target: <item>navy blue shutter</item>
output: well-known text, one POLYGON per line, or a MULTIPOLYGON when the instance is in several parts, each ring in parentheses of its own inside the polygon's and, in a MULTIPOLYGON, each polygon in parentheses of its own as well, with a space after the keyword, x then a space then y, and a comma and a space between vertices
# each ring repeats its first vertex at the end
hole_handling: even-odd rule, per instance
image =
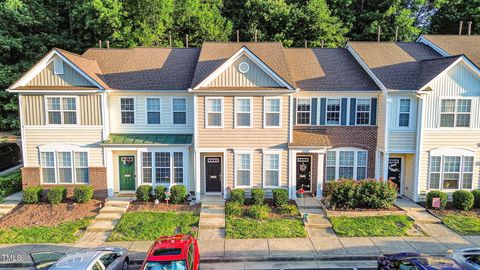
POLYGON ((372 98, 371 101, 371 106, 370 123, 372 125, 376 125, 377 123, 376 124, 377 118, 376 120, 377 114, 377 98, 372 98))
POLYGON ((346 98, 342 98, 341 101, 341 125, 346 125, 347 123, 347 107, 348 99, 346 98))
POLYGON ((318 124, 322 125, 325 125, 326 107, 326 98, 321 98, 320 103, 320 123, 318 124))
POLYGON ((316 98, 312 98, 311 103, 311 125, 317 125, 317 107, 318 99, 316 98))
POLYGON ((296 113, 297 111, 297 107, 296 105, 297 101, 296 103, 297 99, 295 98, 293 98, 293 124, 296 125, 296 120, 297 116, 296 118, 297 113, 296 113))
POLYGON ((350 101, 350 125, 352 125, 352 126, 356 124, 356 98, 351 98, 350 101))

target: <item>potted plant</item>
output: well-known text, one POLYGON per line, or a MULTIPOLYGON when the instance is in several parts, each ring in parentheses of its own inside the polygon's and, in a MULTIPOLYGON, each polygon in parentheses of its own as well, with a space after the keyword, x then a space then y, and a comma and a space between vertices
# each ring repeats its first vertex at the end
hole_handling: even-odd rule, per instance
POLYGON ((300 198, 304 197, 304 194, 305 192, 302 186, 301 188, 296 191, 296 196, 300 198))

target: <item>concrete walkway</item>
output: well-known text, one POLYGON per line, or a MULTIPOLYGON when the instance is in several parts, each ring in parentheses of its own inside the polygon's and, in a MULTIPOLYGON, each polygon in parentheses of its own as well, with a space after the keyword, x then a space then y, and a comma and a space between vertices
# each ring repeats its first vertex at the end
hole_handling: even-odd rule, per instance
POLYGON ((198 240, 221 240, 225 238, 225 200, 220 196, 206 196, 202 198, 202 202, 200 214, 199 229, 198 240))
POLYGON ((316 198, 312 197, 306 197, 302 198, 297 198, 295 201, 300 212, 302 217, 306 214, 308 214, 308 221, 305 225, 307 231, 310 238, 315 237, 334 237, 336 236, 332 228, 332 226, 322 208, 320 202, 316 198))
POLYGON ((11 195, 5 198, 1 204, 0 202, 0 218, 6 215, 21 203, 23 199, 23 192, 18 192, 16 193, 11 195))

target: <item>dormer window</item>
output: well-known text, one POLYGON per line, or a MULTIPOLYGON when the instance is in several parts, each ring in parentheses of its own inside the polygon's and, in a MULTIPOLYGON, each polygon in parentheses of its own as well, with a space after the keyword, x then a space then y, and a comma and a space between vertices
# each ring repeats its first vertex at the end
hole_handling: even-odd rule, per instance
POLYGON ((55 58, 53 62, 54 66, 54 74, 59 75, 64 74, 64 64, 62 59, 58 57, 56 58, 55 58))

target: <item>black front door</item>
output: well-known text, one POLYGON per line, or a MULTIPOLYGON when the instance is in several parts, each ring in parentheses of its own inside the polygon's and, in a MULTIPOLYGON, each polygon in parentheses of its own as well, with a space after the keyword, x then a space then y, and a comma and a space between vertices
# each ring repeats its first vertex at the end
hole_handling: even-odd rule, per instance
POLYGON ((305 191, 311 191, 311 157, 309 156, 299 156, 297 157, 296 168, 296 177, 297 181, 296 186, 297 190, 301 188, 302 186, 305 191))
POLYGON ((388 167, 388 179, 394 182, 397 186, 397 189, 400 193, 401 181, 401 169, 402 165, 401 163, 402 159, 400 158, 389 158, 388 167))
POLYGON ((206 192, 221 192, 221 157, 205 157, 205 174, 206 192))

